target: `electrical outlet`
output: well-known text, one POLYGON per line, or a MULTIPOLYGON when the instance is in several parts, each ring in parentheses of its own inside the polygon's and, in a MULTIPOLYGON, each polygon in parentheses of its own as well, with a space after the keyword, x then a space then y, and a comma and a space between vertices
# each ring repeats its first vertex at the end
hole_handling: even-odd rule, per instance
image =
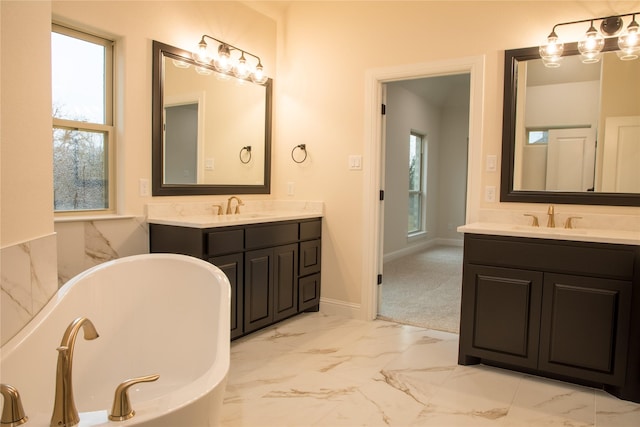
POLYGON ((288 182, 287 185, 287 195, 292 196, 293 196, 295 191, 295 187, 294 182, 288 182))
POLYGON ((485 201, 491 203, 496 202, 496 187, 494 186, 485 186, 485 201))

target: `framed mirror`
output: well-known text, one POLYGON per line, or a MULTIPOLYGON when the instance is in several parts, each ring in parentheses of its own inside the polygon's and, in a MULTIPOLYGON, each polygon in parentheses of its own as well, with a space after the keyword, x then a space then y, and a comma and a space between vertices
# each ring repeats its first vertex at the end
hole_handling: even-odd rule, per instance
POLYGON ((500 201, 505 202, 521 202, 629 206, 640 206, 640 74, 640 59, 625 61, 619 59, 617 53, 617 38, 607 39, 601 60, 594 64, 582 64, 576 43, 566 45, 561 65, 557 68, 545 68, 539 55, 538 47, 525 48, 505 51, 502 158, 500 201))
POLYGON ((214 67, 195 63, 190 52, 153 40, 152 145, 152 192, 153 196, 175 195, 266 194, 270 191, 272 79, 268 79, 263 85, 217 73, 214 67))

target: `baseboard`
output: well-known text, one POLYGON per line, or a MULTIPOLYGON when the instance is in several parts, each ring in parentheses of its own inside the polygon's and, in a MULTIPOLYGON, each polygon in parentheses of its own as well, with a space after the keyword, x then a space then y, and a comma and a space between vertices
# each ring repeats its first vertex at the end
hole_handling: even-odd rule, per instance
POLYGON ((383 262, 387 262, 391 261, 426 250, 427 249, 434 246, 463 246, 463 240, 459 239, 435 238, 417 244, 408 246, 399 250, 383 255, 383 262))
POLYGON ((320 312, 330 315, 335 315, 355 319, 361 319, 361 308, 360 304, 354 303, 350 303, 338 300, 327 298, 321 297, 320 302, 320 312))

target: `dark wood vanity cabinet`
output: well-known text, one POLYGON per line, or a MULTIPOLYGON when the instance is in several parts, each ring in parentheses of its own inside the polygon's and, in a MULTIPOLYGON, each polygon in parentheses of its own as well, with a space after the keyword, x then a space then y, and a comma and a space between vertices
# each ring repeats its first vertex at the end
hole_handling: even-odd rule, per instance
POLYGON ((640 277, 640 246, 467 234, 465 238, 459 356, 459 364, 486 363, 603 388, 615 395, 630 400, 640 402, 640 277))
POLYGON ((234 339, 302 312, 319 310, 320 290, 321 218, 300 220, 203 229, 155 224, 150 224, 150 252, 168 252, 185 254, 207 260, 221 269, 228 276, 231 287, 231 338, 234 339))

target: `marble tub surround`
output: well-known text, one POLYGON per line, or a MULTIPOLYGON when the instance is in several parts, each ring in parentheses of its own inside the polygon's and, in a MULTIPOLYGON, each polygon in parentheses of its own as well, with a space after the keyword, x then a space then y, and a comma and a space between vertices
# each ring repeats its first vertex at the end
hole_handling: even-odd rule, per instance
POLYGON ((327 315, 320 312, 301 315, 233 342, 231 346, 231 365, 222 412, 221 426, 465 426, 603 426, 630 427, 640 425, 640 405, 615 398, 600 390, 481 365, 471 366, 457 366, 458 348, 458 335, 378 320, 370 322, 327 315))
POLYGON ((481 210, 478 222, 468 224, 458 227, 458 231, 464 233, 490 234, 521 237, 527 237, 622 244, 640 245, 640 215, 608 215, 588 213, 584 214, 565 206, 555 207, 555 228, 547 228, 547 205, 542 205, 536 209, 520 210, 481 210), (570 217, 574 217, 572 229, 564 229, 565 220, 570 217), (538 219, 539 227, 532 227, 532 218, 526 214, 534 214, 538 219))
MULTIPOLYGON (((182 226, 198 228, 207 228, 268 222, 321 217, 324 212, 323 202, 262 200, 243 200, 239 214, 225 214, 227 206, 227 198, 222 199, 214 199, 204 202, 170 203, 153 203, 147 204, 147 219, 148 223, 182 226), (218 216, 216 205, 221 205, 223 214, 218 216)), ((234 200, 232 209, 235 209, 236 202, 234 200)))
POLYGON ((5 247, 0 250, 1 277, 0 292, 0 345, 4 344, 27 324, 45 305, 56 292, 58 288, 56 252, 56 235, 52 234, 26 242, 5 247))

